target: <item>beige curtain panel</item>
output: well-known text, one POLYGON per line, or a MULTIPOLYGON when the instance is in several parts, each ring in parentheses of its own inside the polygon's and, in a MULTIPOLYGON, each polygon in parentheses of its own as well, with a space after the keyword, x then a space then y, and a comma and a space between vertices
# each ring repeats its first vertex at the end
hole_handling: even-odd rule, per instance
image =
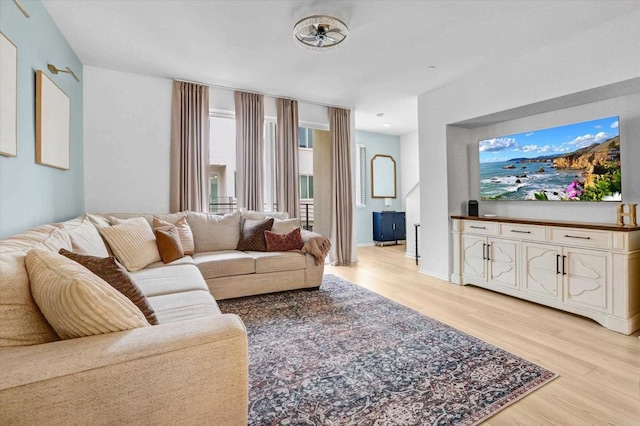
POLYGON ((277 210, 288 212, 290 217, 296 218, 300 217, 299 165, 298 158, 299 135, 298 130, 298 102, 294 100, 277 98, 276 102, 277 108, 275 183, 277 210))
POLYGON ((332 187, 332 238, 334 250, 334 257, 333 264, 338 265, 350 265, 352 256, 353 214, 353 205, 351 161, 351 144, 350 111, 345 109, 330 107, 329 112, 331 139, 332 173, 331 183, 332 187))
POLYGON ((172 126, 170 172, 170 208, 172 212, 188 210, 203 212, 208 212, 210 195, 209 176, 209 86, 178 81, 174 81, 173 86, 172 113, 172 126))
POLYGON ((244 207, 251 210, 263 211, 264 207, 263 200, 264 162, 263 156, 264 112, 264 95, 235 91, 236 133, 236 178, 238 207, 244 207))

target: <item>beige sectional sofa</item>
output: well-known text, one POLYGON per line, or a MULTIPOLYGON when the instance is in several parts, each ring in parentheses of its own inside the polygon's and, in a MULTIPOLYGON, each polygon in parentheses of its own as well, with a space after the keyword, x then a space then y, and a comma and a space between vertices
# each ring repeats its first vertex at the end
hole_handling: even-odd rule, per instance
MULTIPOLYGON (((31 296, 29 277, 25 264, 26 253, 33 249, 56 251, 62 249, 91 255, 108 248, 95 230, 100 226, 108 226, 107 216, 96 215, 91 217, 85 215, 63 223, 44 225, 0 242, 0 424, 201 424, 234 425, 246 424, 248 393, 248 362, 246 330, 239 316, 221 313, 215 300, 299 288, 320 287, 324 265, 311 255, 298 252, 247 252, 228 249, 199 251, 198 224, 194 226, 195 253, 167 264, 156 262, 130 274, 155 312, 159 325, 60 340, 31 296)), ((190 212, 170 215, 157 215, 163 220, 173 223, 190 212)), ((112 215, 124 219, 138 215, 112 215)), ((141 215, 151 223, 154 215, 141 215)), ((319 236, 306 233, 305 239, 319 236)))

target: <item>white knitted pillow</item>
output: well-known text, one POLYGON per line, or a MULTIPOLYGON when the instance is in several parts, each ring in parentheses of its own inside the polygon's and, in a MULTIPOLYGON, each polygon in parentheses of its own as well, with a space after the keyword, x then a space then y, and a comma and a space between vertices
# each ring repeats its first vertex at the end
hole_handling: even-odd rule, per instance
POLYGON ((100 228, 100 233, 108 243, 115 255, 128 271, 136 271, 142 269, 150 264, 161 260, 152 229, 146 219, 142 217, 138 217, 113 226, 100 228))
POLYGON ((272 227, 271 231, 280 234, 286 234, 297 228, 300 228, 300 218, 293 218, 291 219, 285 219, 283 220, 275 219, 272 227))
POLYGON ((65 339, 122 331, 149 325, 143 313, 127 298, 103 280, 78 263, 55 252, 33 249, 26 254, 26 265, 29 276, 31 291, 34 299, 44 316, 60 338, 65 339))

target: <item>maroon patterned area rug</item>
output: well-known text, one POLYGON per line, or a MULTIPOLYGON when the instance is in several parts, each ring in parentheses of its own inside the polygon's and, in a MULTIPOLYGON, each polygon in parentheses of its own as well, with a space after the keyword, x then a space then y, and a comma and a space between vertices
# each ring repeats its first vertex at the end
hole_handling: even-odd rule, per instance
POLYGON ((239 314, 248 329, 249 351, 249 425, 476 425, 556 377, 552 372, 383 297, 332 275, 326 275, 319 291, 298 291, 219 301, 222 312, 239 314))

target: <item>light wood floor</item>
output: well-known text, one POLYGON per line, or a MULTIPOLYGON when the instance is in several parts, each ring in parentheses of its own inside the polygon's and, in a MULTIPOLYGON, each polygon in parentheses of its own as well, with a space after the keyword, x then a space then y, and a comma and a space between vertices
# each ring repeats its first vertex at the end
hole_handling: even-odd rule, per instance
POLYGON ((640 425, 640 331, 629 337, 606 329, 591 320, 472 286, 459 286, 419 273, 414 259, 405 255, 406 246, 388 246, 384 247, 362 247, 358 249, 359 262, 349 267, 326 267, 325 271, 362 286, 557 373, 561 376, 489 419, 484 425, 640 425))

